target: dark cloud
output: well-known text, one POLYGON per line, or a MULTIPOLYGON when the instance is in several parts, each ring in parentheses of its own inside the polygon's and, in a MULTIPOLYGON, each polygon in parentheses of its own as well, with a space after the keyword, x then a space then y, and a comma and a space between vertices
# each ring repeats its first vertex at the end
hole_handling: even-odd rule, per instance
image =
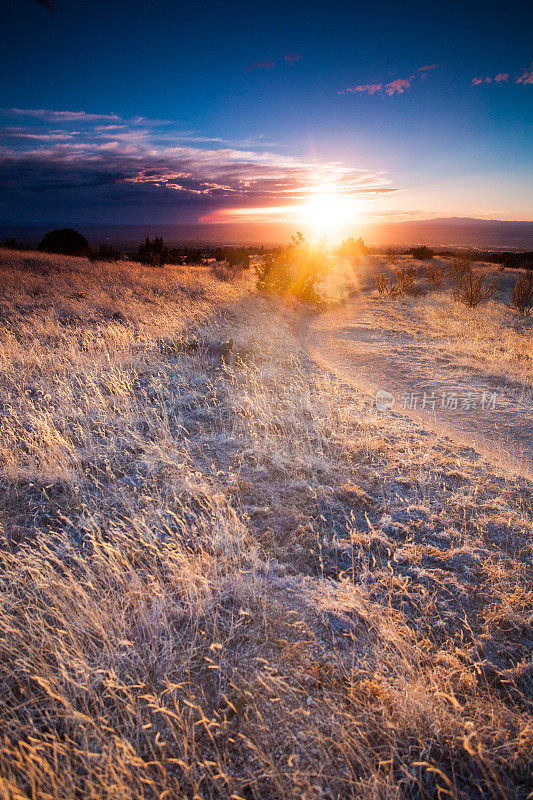
MULTIPOLYGON (((160 213, 167 217, 173 210, 188 221, 232 207, 282 206, 305 200, 321 186, 349 196, 364 195, 375 196, 394 190, 383 174, 352 168, 337 162, 316 162, 270 152, 233 147, 205 148, 179 143, 188 135, 152 124, 147 120, 119 120, 119 124, 101 125, 102 115, 84 114, 82 127, 77 112, 39 112, 37 128, 35 112, 26 113, 27 125, 6 126, 0 133, 7 143, 0 156, 0 185, 2 189, 0 216, 6 219, 24 214, 30 218, 40 217, 50 209, 55 213, 83 215, 85 210, 99 211, 102 219, 110 208, 120 222, 126 220, 131 211, 142 211, 154 220, 160 213), (62 128, 55 127, 60 119, 64 122, 62 128)), ((22 120, 25 114, 18 109, 17 113, 22 120)))

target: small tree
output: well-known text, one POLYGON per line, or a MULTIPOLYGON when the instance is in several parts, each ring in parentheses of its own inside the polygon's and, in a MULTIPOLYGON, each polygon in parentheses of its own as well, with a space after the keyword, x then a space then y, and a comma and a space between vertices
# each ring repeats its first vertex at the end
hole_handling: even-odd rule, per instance
POLYGON ((457 285, 454 294, 455 299, 467 306, 471 308, 477 307, 481 301, 491 298, 495 290, 495 286, 492 282, 487 286, 485 286, 481 275, 477 274, 469 267, 457 277, 457 285))
POLYGON ((528 271, 528 274, 518 278, 514 286, 511 298, 511 305, 515 307, 519 312, 525 316, 530 314, 533 307, 533 271, 528 271))
POLYGON ((138 257, 140 262, 154 266, 162 266, 168 261, 168 249, 164 244, 163 237, 154 237, 153 241, 150 240, 149 236, 146 236, 144 244, 141 244, 138 249, 138 257))
POLYGON ((83 235, 71 228, 64 228, 62 229, 56 229, 47 233, 40 242, 38 249, 44 252, 55 253, 76 256, 85 256, 89 254, 90 250, 89 244, 87 240, 83 235))
POLYGON ((288 247, 277 252, 268 254, 264 256, 257 268, 257 289, 310 303, 320 304, 322 300, 318 286, 325 276, 328 266, 323 245, 311 247, 299 231, 295 236, 291 237, 292 242, 288 247))

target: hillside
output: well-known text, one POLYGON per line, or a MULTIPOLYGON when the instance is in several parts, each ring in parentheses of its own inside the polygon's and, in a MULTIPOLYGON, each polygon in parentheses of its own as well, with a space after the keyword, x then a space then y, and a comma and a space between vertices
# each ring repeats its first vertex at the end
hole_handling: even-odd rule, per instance
MULTIPOLYGON (((233 284, 217 281, 205 267, 145 267, 132 263, 104 264, 58 256, 0 251, 1 464, 0 663, 0 790, 6 800, 37 798, 235 798, 358 798, 502 798, 527 799, 533 743, 532 484, 400 413, 380 414, 370 396, 312 361, 299 334, 311 311, 256 294, 252 275, 245 273, 233 284)), ((400 325, 391 313, 389 328, 400 325)))

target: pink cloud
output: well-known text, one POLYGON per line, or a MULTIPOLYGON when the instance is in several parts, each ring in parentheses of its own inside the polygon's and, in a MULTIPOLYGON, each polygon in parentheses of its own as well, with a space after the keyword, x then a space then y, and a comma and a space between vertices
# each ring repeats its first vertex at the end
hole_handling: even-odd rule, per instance
POLYGON ((440 67, 440 65, 438 64, 431 64, 433 65, 424 66, 417 69, 418 72, 423 72, 435 69, 440 67))
POLYGON ((520 83, 532 85, 533 83, 533 63, 529 69, 525 69, 520 77, 516 79, 516 83, 520 83))
POLYGON ((250 72, 256 69, 266 69, 271 68, 275 66, 275 62, 271 61, 255 61, 246 67, 245 70, 246 72, 250 72))
POLYGON ((508 81, 509 77, 509 74, 505 73, 500 73, 495 76, 495 82, 499 83, 508 81))
POLYGON ((286 61, 291 63, 294 62, 298 61, 302 59, 302 54, 297 52, 293 52, 285 54, 284 59, 286 61))
POLYGON ((372 95, 382 90, 382 83, 375 83, 373 84, 368 84, 360 85, 347 89, 346 91, 354 93, 366 93, 372 95))
POLYGON ((412 86, 412 79, 403 79, 399 78, 389 83, 384 86, 384 90, 387 95, 391 96, 395 94, 401 94, 412 86))
POLYGON ((482 78, 476 77, 475 76, 472 80, 472 85, 474 86, 482 84, 484 82, 482 78))

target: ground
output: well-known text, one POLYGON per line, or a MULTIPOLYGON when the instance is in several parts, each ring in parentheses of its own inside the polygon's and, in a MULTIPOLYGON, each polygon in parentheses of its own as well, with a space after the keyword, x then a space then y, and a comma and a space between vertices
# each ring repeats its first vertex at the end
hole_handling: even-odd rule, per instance
MULTIPOLYGON (((531 483, 524 474, 441 435, 439 429, 394 409, 384 414, 354 376, 314 358, 320 321, 311 311, 255 294, 249 273, 232 285, 214 280, 207 269, 90 264, 85 259, 0 252, 3 303, 1 309, 1 518, 0 711, 4 734, 0 747, 0 785, 5 798, 428 798, 527 798, 531 790, 533 646, 531 483)), ((442 337, 439 313, 449 301, 437 295, 383 301, 366 291, 364 305, 388 316, 391 335, 400 335, 422 315, 431 336, 451 361, 467 360, 473 327, 450 305, 458 336, 442 337)), ((531 345, 526 322, 493 306, 489 316, 495 333, 524 338, 526 358, 496 359, 502 380, 527 383, 531 345)), ((478 368, 492 372, 492 351, 484 338, 478 368)))

